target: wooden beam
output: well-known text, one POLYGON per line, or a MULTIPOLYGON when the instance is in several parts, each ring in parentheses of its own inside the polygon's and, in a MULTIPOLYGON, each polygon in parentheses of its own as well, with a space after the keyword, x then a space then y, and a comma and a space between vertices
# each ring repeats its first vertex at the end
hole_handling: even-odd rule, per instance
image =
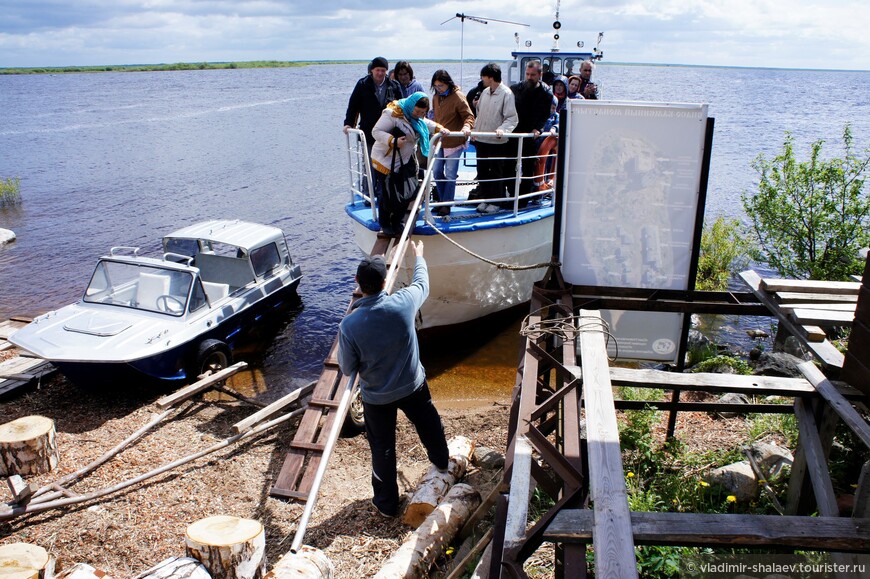
POLYGON ((276 413, 287 406, 296 402, 301 398, 313 391, 316 382, 312 382, 305 386, 286 395, 260 410, 233 425, 232 428, 233 432, 237 434, 247 430, 263 420, 276 413))
POLYGON ((833 385, 812 362, 804 362, 797 367, 830 405, 837 414, 855 434, 859 437, 866 447, 870 448, 870 426, 864 419, 840 393, 835 389, 833 385))
POLYGON ((164 410, 205 390, 209 389, 212 385, 233 375, 247 367, 247 363, 241 361, 195 382, 171 394, 157 400, 156 405, 159 409, 164 410))
POLYGON ((846 303, 818 303, 797 302, 781 305, 780 309, 788 314, 796 310, 817 310, 820 312, 848 312, 854 314, 856 307, 856 302, 846 303))
POLYGON ((616 417, 614 408, 606 346, 599 311, 580 310, 579 335, 581 365, 583 369, 583 395, 585 402, 587 429, 587 441, 591 497, 594 507, 593 543, 596 555, 596 577, 637 577, 635 554, 616 417), (585 324, 584 319, 591 319, 593 323, 585 324), (586 324, 595 329, 583 329, 586 324))
MULTIPOLYGON (((643 545, 657 545, 759 547, 799 549, 829 551, 870 552, 870 519, 855 519, 835 517, 811 517, 764 515, 631 512, 631 528, 635 543, 643 545)), ((588 543, 593 541, 593 511, 589 509, 565 509, 552 520, 544 536, 549 541, 588 543)))
POLYGON ((850 303, 855 304, 858 300, 857 295, 841 294, 808 293, 804 292, 776 292, 775 297, 778 302, 782 304, 789 304, 802 302, 825 303, 850 303))
POLYGON ((760 288, 768 292, 797 292, 831 294, 858 295, 861 284, 857 282, 841 282, 831 281, 809 280, 775 279, 762 279, 760 288))
MULTIPOLYGON (((779 306, 772 297, 762 286, 762 280, 758 274, 750 269, 739 274, 741 278, 758 298, 763 303, 767 306, 771 314, 776 316, 782 326, 793 335, 797 337, 803 335, 799 324, 795 324, 787 315, 780 311, 779 306)), ((822 363, 833 369, 842 369, 844 356, 828 340, 821 342, 814 342, 804 341, 805 344, 822 363)))
POLYGON ((851 326, 855 316, 853 311, 826 311, 815 309, 794 309, 790 314, 797 324, 804 325, 815 325, 823 327, 834 326, 851 326))
POLYGON ((803 450, 819 514, 826 517, 836 517, 839 513, 827 463, 826 454, 823 449, 815 418, 808 402, 799 398, 795 403, 795 414, 797 419, 800 439, 799 443, 803 450))

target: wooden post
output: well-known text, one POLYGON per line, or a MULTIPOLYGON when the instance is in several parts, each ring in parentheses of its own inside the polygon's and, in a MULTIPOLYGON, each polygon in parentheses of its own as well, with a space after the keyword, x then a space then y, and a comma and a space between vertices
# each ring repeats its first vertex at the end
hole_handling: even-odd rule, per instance
POLYGON ((41 416, 27 416, 16 419, 0 426, 0 475, 6 476, 13 475, 26 475, 46 473, 54 469, 58 463, 58 455, 54 420, 41 416))
POLYGON ((448 444, 450 458, 446 472, 441 472, 431 464, 408 503, 402 521, 413 527, 418 527, 435 508, 453 485, 464 476, 473 454, 474 448, 473 442, 463 436, 458 436, 451 439, 448 444))
POLYGON ((380 579, 395 578, 418 577, 426 576, 429 567, 458 532, 466 519, 470 516, 481 500, 478 492, 467 484, 459 483, 454 486, 441 503, 395 552, 375 577, 380 579))
POLYGON ((259 521, 231 516, 213 516, 195 522, 188 526, 186 534, 186 547, 187 555, 201 561, 214 579, 261 579, 265 573, 265 534, 263 526, 259 521))
POLYGON ((54 577, 55 559, 42 547, 26 543, 13 543, 0 546, 0 576, 4 579, 46 579, 54 577))
POLYGON ((298 578, 319 579, 331 579, 335 574, 335 568, 330 559, 320 550, 303 544, 297 553, 288 552, 283 556, 263 579, 294 579, 298 578))

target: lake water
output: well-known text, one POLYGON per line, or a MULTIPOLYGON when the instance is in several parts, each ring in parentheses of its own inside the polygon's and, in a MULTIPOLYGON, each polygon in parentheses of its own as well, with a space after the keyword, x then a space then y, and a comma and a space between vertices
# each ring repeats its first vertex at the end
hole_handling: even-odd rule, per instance
MULTIPOLYGON (((321 65, 298 68, 50 75, 0 76, 0 177, 21 177, 21 204, 0 209, 0 227, 15 231, 18 241, 0 249, 0 320, 12 315, 33 316, 77 300, 88 281, 97 257, 115 245, 140 246, 145 254, 158 254, 160 236, 182 225, 209 218, 236 218, 281 226, 305 275, 300 288, 303 306, 282 329, 257 366, 268 398, 316 378, 348 302, 358 253, 342 208, 349 195, 341 126, 350 89, 365 70, 365 65, 321 65)), ((740 192, 752 189, 756 177, 749 164, 757 154, 779 151, 785 131, 791 131, 802 156, 812 140, 827 138, 829 152, 836 154, 844 123, 850 122, 859 149, 870 144, 870 73, 600 64, 593 73, 607 99, 710 104, 709 113, 716 120, 706 214, 741 217, 740 192)), ((507 391, 513 384, 516 320, 465 337, 464 341, 436 340, 422 353, 434 386, 452 380, 468 390, 504 382, 507 391)), ((459 64, 419 64, 416 77, 427 87, 433 70, 443 67, 455 73, 459 64)), ((465 87, 476 85, 480 63, 464 63, 465 87)))

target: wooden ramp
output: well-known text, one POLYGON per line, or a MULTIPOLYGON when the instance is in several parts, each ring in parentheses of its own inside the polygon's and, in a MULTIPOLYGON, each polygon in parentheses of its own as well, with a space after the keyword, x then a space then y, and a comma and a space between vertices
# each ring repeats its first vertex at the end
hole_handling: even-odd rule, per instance
MULTIPOLYGON (((338 346, 338 333, 324 362, 323 370, 315 386, 307 409, 304 413, 276 481, 270 492, 271 496, 306 501, 308 500, 314 478, 321 461, 327 438, 337 419, 341 419, 334 410, 338 407, 340 398, 347 385, 347 377, 342 374, 338 366, 337 356, 338 346)), ((379 235, 370 255, 385 255, 393 238, 379 235)), ((355 302, 362 295, 356 290, 347 309, 348 313, 355 302)))
POLYGON ((29 354, 20 352, 8 339, 14 332, 28 324, 31 320, 27 318, 13 318, 0 322, 0 352, 9 351, 14 352, 12 356, 0 362, 0 397, 6 396, 38 379, 55 371, 54 367, 47 361, 29 354))

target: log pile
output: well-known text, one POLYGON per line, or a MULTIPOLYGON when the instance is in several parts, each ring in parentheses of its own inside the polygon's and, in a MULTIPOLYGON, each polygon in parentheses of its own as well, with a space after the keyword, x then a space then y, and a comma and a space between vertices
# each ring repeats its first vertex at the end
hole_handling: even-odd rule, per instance
POLYGON ((452 487, 444 499, 437 507, 397 550, 381 569, 375 577, 379 579, 387 579, 425 576, 429 568, 457 534, 465 522, 481 502, 480 494, 472 487, 462 482, 452 487))
POLYGON ((54 421, 48 418, 40 416, 25 416, 4 424, 0 425, 0 476, 41 474, 52 471, 58 464, 58 454, 54 421))
POLYGON ((451 439, 448 444, 450 458, 446 472, 441 472, 433 464, 429 467, 408 503, 403 518, 403 522, 413 527, 418 527, 435 508, 446 495, 452 486, 464 476, 474 452, 474 443, 461 435, 451 439))

